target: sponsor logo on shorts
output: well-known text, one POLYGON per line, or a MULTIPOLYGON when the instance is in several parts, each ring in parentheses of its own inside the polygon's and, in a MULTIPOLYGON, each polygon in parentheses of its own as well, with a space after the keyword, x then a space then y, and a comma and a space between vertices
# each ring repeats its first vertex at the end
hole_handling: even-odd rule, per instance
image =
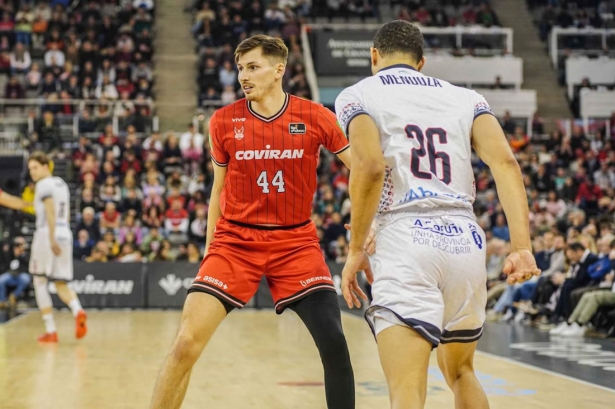
POLYGON ((479 249, 482 249, 483 245, 483 241, 481 236, 477 230, 476 226, 472 225, 474 224, 469 224, 469 228, 471 232, 473 239, 475 243, 479 249))
POLYGON ((317 277, 313 277, 306 280, 300 280, 301 286, 306 287, 311 284, 320 281, 325 281, 332 282, 332 278, 329 276, 315 276, 317 277))
POLYGON ((220 288, 224 290, 228 290, 228 286, 225 283, 218 279, 213 277, 207 276, 200 276, 200 275, 196 277, 195 281, 199 281, 209 283, 219 287, 220 288))
POLYGON ((412 237, 412 244, 416 245, 433 247, 450 254, 468 254, 472 253, 471 242, 467 237, 459 237, 464 231, 459 227, 454 225, 454 223, 444 224, 438 224, 428 219, 417 219, 414 224, 414 228, 410 230, 410 237, 412 237))
POLYGON ((461 227, 458 226, 453 223, 441 224, 437 223, 433 220, 429 219, 417 219, 414 223, 414 227, 429 231, 438 234, 449 236, 458 236, 464 233, 461 227))

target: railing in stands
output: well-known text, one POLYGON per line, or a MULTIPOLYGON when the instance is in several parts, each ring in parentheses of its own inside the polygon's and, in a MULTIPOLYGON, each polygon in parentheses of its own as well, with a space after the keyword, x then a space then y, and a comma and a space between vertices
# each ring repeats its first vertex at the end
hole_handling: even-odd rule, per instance
POLYGON ((612 50, 615 43, 615 29, 577 28, 571 28, 553 27, 550 34, 549 41, 549 51, 553 66, 558 70, 560 61, 559 57, 568 54, 568 50, 576 55, 597 56, 615 56, 615 52, 612 50), (611 51, 608 51, 610 47, 611 51))
POLYGON ((26 99, 0 99, 0 131, 7 124, 26 121, 28 125, 27 132, 34 132, 36 118, 46 111, 62 111, 63 107, 70 106, 72 113, 56 112, 55 119, 57 124, 66 132, 70 132, 73 137, 79 136, 79 129, 80 121, 84 120, 80 113, 87 109, 96 109, 102 106, 106 107, 106 115, 98 117, 96 113, 91 113, 90 117, 97 127, 103 126, 109 123, 113 125, 113 129, 116 134, 125 129, 129 124, 134 123, 135 115, 123 116, 112 113, 119 104, 125 102, 133 106, 136 110, 145 107, 151 115, 141 116, 139 120, 143 123, 148 132, 159 132, 159 121, 157 116, 153 115, 155 108, 154 102, 150 100, 138 101, 133 100, 129 101, 74 100, 56 100, 26 99))
POLYGON ((320 102, 320 95, 317 78, 314 65, 309 37, 307 33, 307 29, 305 23, 301 29, 301 38, 303 54, 306 79, 310 88, 312 100, 316 102, 320 102))

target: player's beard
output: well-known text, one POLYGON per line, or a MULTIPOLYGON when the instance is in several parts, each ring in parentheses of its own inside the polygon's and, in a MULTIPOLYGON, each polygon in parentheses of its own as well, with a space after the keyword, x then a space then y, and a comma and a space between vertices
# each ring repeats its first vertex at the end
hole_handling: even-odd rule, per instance
POLYGON ((255 86, 254 90, 259 90, 256 92, 253 91, 250 95, 246 95, 246 99, 248 99, 248 101, 260 103, 266 96, 271 95, 275 87, 275 81, 266 84, 261 87, 257 87, 255 86))

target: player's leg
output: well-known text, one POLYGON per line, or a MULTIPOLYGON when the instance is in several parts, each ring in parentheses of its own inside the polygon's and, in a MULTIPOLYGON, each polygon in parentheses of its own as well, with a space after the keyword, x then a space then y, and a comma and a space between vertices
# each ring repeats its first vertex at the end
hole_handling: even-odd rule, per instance
POLYGON ((204 348, 218 326, 227 315, 227 308, 232 310, 231 306, 226 306, 217 298, 209 294, 201 292, 193 292, 188 295, 183 312, 179 331, 165 360, 156 382, 151 404, 151 409, 171 409, 180 407, 185 395, 188 385, 192 368, 194 364, 200 356, 204 348))
POLYGON ((75 337, 79 339, 83 338, 87 333, 87 315, 83 309, 76 293, 68 286, 66 281, 55 281, 56 290, 59 297, 69 308, 75 319, 75 337))
POLYGON ((473 360, 477 342, 470 343, 456 343, 442 344, 437 350, 438 363, 448 385, 455 394, 455 409, 486 409, 490 407, 485 393, 474 372, 473 360))
POLYGON ((319 242, 313 222, 293 229, 272 231, 267 233, 266 239, 275 245, 276 252, 270 258, 266 274, 278 315, 287 307, 293 309, 303 321, 312 336, 320 354, 324 372, 327 406, 331 409, 351 409, 355 408, 354 377, 349 354, 341 323, 341 315, 333 281, 320 249, 319 242))
POLYGON ((377 318, 375 323, 376 327, 380 331, 377 336, 379 354, 382 367, 387 381, 392 409, 422 409, 425 404, 429 359, 433 344, 427 340, 413 329, 407 326, 383 324, 388 328, 380 330, 381 320, 377 318))
POLYGON ((441 334, 441 326, 444 308, 442 296, 439 288, 446 257, 434 244, 438 244, 439 236, 423 228, 436 225, 435 219, 428 217, 411 217, 394 215, 382 221, 385 226, 379 229, 375 253, 370 259, 374 275, 372 287, 373 301, 365 316, 377 340, 381 363, 387 380, 392 408, 423 408, 425 404, 428 362, 432 348, 438 345, 441 334))
POLYGON ((319 351, 324 371, 325 388, 327 407, 333 409, 353 409, 355 405, 355 396, 354 377, 348 349, 342 327, 341 318, 337 295, 334 291, 316 291, 295 303, 291 304, 289 308, 296 312, 310 332, 319 351))
POLYGON ((53 268, 51 277, 55 280, 55 284, 58 296, 69 308, 75 320, 75 337, 79 339, 83 338, 87 333, 87 316, 81 305, 78 295, 66 284, 73 279, 72 233, 68 230, 63 230, 56 233, 58 239, 58 243, 61 249, 61 255, 53 257, 53 268))
POLYGON ((482 333, 482 329, 485 319, 485 307, 487 298, 485 258, 486 254, 484 233, 475 222, 461 217, 451 217, 448 221, 449 225, 453 225, 466 231, 460 235, 460 240, 466 239, 466 245, 458 246, 455 251, 448 254, 449 262, 442 282, 441 289, 445 307, 443 322, 444 328, 441 338, 441 344, 438 350, 438 363, 447 383, 455 394, 455 408, 485 409, 489 407, 486 395, 474 373, 473 361, 476 344, 482 333))
POLYGON ((33 285, 35 293, 35 298, 44 323, 46 332, 38 340, 42 342, 57 342, 57 333, 53 313, 51 297, 48 290, 48 281, 47 277, 39 275, 35 275, 33 279, 33 285))
POLYGON ((53 315, 52 302, 48 289, 48 281, 47 277, 52 274, 54 262, 54 256, 52 252, 47 231, 43 230, 37 230, 34 234, 31 248, 32 248, 29 264, 29 268, 30 272, 33 276, 33 285, 35 293, 35 298, 45 326, 45 334, 39 337, 39 342, 57 342, 57 335, 55 323, 53 315))
POLYGON ((254 242, 254 234, 250 229, 232 227, 222 219, 217 224, 214 239, 191 287, 184 308, 179 330, 158 376, 150 408, 161 409, 171 409, 180 407, 186 392, 192 368, 219 324, 233 308, 242 308, 257 291, 266 259, 262 257, 263 251, 256 251, 252 246, 254 242))

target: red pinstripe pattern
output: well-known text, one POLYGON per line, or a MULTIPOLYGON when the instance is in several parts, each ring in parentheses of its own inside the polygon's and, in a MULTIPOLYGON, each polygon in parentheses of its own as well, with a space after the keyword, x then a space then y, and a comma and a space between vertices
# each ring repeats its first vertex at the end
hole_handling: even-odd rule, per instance
POLYGON ((280 112, 269 119, 259 116, 250 110, 244 99, 219 110, 216 114, 216 135, 212 134, 212 142, 221 152, 216 152, 215 162, 224 163, 222 159, 228 158, 227 178, 223 193, 224 201, 223 216, 228 219, 250 224, 295 225, 310 218, 312 206, 312 199, 317 185, 316 170, 320 146, 323 145, 333 152, 339 152, 348 144, 343 133, 336 124, 335 114, 320 105, 297 97, 289 96, 288 102, 280 112), (299 158, 238 160, 247 151, 271 151, 273 150, 295 152, 303 149, 303 156, 299 158), (289 124, 305 124, 305 134, 291 134, 289 124), (256 183, 263 172, 265 172, 269 193, 263 192, 263 187, 256 183), (271 183, 280 170, 284 185, 284 191, 271 183))

